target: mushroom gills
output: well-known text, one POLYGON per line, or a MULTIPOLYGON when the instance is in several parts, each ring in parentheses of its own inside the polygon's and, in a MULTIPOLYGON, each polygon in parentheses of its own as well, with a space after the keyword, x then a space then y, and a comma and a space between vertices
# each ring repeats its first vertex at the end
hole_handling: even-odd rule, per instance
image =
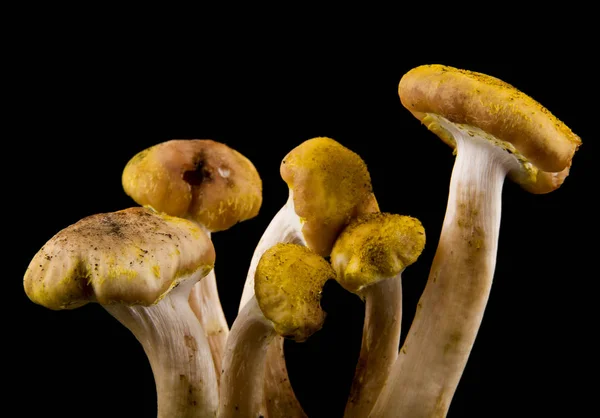
POLYGON ((504 160, 502 164, 507 168, 507 172, 511 179, 519 183, 523 183, 534 182, 539 170, 510 143, 501 139, 474 126, 466 124, 455 123, 439 115, 428 112, 422 121, 429 130, 441 138, 444 142, 453 147, 455 155, 457 153, 458 147, 457 141, 470 141, 474 146, 481 147, 488 147, 495 150, 496 158, 500 158, 504 160))

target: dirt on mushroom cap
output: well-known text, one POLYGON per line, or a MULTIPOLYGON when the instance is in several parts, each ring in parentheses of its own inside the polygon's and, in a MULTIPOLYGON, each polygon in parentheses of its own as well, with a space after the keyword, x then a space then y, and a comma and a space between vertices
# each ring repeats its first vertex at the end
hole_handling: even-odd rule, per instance
POLYGON ((91 302, 106 304, 121 303, 129 305, 151 305, 157 302, 183 279, 200 270, 200 278, 214 268, 215 252, 212 243, 205 232, 193 222, 157 213, 145 208, 136 207, 114 212, 91 215, 58 232, 37 252, 30 263, 24 276, 24 287, 27 295, 34 302, 51 309, 73 309, 91 302))

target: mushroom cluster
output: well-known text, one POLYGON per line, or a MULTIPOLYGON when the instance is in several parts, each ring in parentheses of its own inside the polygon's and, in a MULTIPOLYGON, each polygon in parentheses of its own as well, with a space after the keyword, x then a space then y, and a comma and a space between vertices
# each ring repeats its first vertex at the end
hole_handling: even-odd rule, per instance
POLYGON ((401 346, 402 272, 419 259, 426 242, 425 228, 416 217, 379 209, 366 162, 357 154, 330 137, 314 137, 294 147, 280 162, 280 175, 290 191, 288 199, 267 226, 252 255, 235 320, 229 325, 222 308, 214 270, 220 249, 213 246, 211 235, 258 216, 263 199, 261 178, 251 160, 225 144, 208 139, 170 140, 141 151, 130 159, 122 173, 122 188, 137 205, 114 212, 92 214, 58 232, 34 255, 23 277, 24 291, 33 302, 54 310, 73 309, 96 302, 132 333, 146 353, 156 382, 158 418, 215 417, 307 418, 288 377, 283 340, 304 341, 323 327, 327 317, 320 305, 324 284, 332 279, 364 302, 364 318, 361 347, 344 413, 344 418, 425 418, 446 416, 472 349, 492 287, 500 228, 502 185, 507 177, 533 194, 548 193, 562 186, 582 140, 543 106, 514 87, 491 76, 441 65, 422 65, 401 76, 398 92, 402 105, 452 149, 455 158, 440 238, 425 286, 408 331, 401 346))

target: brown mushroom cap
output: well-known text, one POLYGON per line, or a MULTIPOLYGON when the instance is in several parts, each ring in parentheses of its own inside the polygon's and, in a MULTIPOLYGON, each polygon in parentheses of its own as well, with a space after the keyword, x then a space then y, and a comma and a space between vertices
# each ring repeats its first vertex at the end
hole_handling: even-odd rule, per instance
POLYGON ((242 154, 222 143, 206 139, 172 140, 158 144, 140 152, 129 161, 122 174, 122 182, 125 192, 140 205, 149 206, 160 212, 194 220, 213 232, 227 229, 237 223, 257 216, 262 203, 262 181, 254 165, 242 154))
POLYGON ((86 217, 58 232, 35 254, 24 276, 24 290, 32 301, 51 309, 74 309, 93 301, 105 305, 116 303, 148 306, 157 302, 183 280, 197 280, 207 274, 214 267, 215 253, 213 245, 207 234, 195 223, 187 220, 157 213, 145 208, 137 207, 114 212, 98 214, 86 217))
POLYGON ((512 179, 521 182, 524 188, 535 193, 542 193, 557 189, 568 174, 572 159, 581 142, 580 138, 575 134, 562 122, 536 101, 502 80, 483 74, 441 65, 424 65, 412 69, 403 76, 399 84, 399 94, 401 102, 415 117, 423 122, 449 145, 454 147, 452 136, 441 134, 439 127, 427 119, 428 115, 437 115, 457 124, 464 124, 478 128, 511 145, 540 171, 524 184, 517 176, 512 179))
POLYGON ((360 156, 334 140, 326 137, 317 137, 304 142, 288 153, 284 158, 280 167, 281 176, 293 193, 294 208, 296 213, 303 221, 302 232, 309 247, 321 256, 328 256, 338 235, 351 219, 361 214, 380 211, 372 190, 371 179, 365 163, 360 156))

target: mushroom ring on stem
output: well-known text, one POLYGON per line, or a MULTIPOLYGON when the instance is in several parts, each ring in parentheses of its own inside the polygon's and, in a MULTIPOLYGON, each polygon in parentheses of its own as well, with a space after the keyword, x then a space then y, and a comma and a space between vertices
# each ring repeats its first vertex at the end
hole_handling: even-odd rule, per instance
MULTIPOLYGON (((213 140, 171 140, 155 145, 136 154, 127 164, 122 175, 122 182, 125 192, 140 205, 150 207, 159 212, 191 220, 202 226, 208 234, 228 229, 237 223, 257 216, 262 203, 262 183, 255 167, 245 156, 224 144, 213 140)), ((206 333, 219 379, 223 352, 229 329, 220 301, 214 270, 207 277, 193 287, 190 297, 190 303, 194 312, 200 321, 206 333)))
MULTIPOLYGON (((303 142, 288 153, 284 158, 280 166, 280 174, 289 187, 289 197, 286 203, 274 217, 263 234, 253 254, 240 303, 240 312, 254 295, 254 279, 256 268, 261 257, 265 251, 280 242, 306 245, 320 256, 329 256, 335 240, 344 227, 354 218, 361 214, 379 211, 372 189, 371 179, 365 163, 358 155, 331 138, 323 137, 316 137, 303 142)), ((269 348, 265 382, 267 386, 265 390, 270 416, 306 417, 296 398, 289 382, 283 351, 283 338, 276 337, 269 348)))
POLYGON ((446 415, 478 332, 491 289, 496 260, 501 214, 501 194, 504 180, 507 176, 532 193, 548 193, 560 187, 569 172, 572 159, 581 142, 580 138, 539 103, 510 85, 491 76, 440 65, 426 65, 415 68, 403 76, 399 84, 399 94, 402 104, 429 129, 454 149, 456 156, 451 178, 446 212, 437 249, 426 286, 418 304, 413 322, 388 380, 370 416, 375 417, 442 417, 446 415))
POLYGON ((361 350, 344 416, 349 417, 366 417, 373 406, 391 370, 398 353, 400 342, 402 310, 402 289, 401 276, 404 269, 415 262, 422 252, 425 244, 425 231, 420 221, 412 217, 386 213, 373 213, 358 217, 345 228, 336 241, 331 254, 331 263, 337 275, 337 281, 347 290, 360 296, 365 302, 365 317, 363 329, 361 350))
POLYGON ((188 302, 189 293, 193 285, 208 274, 214 265, 215 252, 209 237, 193 222, 156 213, 148 209, 137 207, 114 212, 89 216, 60 231, 47 242, 32 259, 24 276, 24 290, 32 301, 53 310, 73 309, 91 302, 98 303, 133 333, 143 347, 152 368, 157 390, 158 418, 183 417, 215 417, 218 409, 218 395, 216 373, 205 335, 188 302))
POLYGON ((275 336, 287 337, 299 342, 304 341, 323 326, 325 314, 321 308, 320 303, 323 286, 330 279, 335 279, 335 272, 327 260, 301 245, 281 242, 264 252, 257 266, 255 278, 255 294, 239 314, 233 324, 226 348, 220 395, 219 418, 240 417, 280 417, 268 415, 264 384, 268 347, 275 336))

